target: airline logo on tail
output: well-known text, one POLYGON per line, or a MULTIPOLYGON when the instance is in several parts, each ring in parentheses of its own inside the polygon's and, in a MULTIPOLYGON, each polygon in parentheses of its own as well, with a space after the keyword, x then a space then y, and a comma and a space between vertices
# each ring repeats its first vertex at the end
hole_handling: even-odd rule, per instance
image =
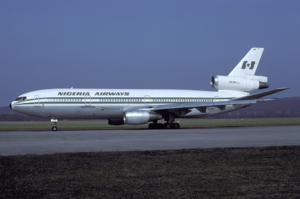
POLYGON ((264 48, 252 48, 236 66, 229 74, 228 76, 239 76, 241 77, 250 75, 254 76, 257 69, 262 55, 264 50, 264 48))
POLYGON ((250 62, 249 64, 248 61, 244 61, 242 67, 242 69, 246 69, 246 67, 250 67, 250 68, 248 69, 252 70, 254 68, 255 62, 256 61, 252 61, 251 63, 251 68, 250 66, 250 62), (247 65, 247 63, 248 63, 248 64, 247 65))

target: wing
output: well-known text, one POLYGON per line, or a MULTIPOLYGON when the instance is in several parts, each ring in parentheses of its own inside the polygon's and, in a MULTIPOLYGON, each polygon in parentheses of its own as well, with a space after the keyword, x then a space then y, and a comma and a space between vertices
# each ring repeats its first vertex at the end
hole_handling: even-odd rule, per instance
POLYGON ((217 107, 229 105, 247 104, 252 104, 256 103, 256 100, 246 100, 234 101, 230 100, 230 101, 211 102, 195 103, 189 103, 177 104, 163 105, 159 105, 152 109, 153 111, 164 110, 169 109, 167 110, 180 109, 188 109, 206 107, 217 107))
POLYGON ((253 104, 257 102, 256 100, 245 100, 233 101, 232 100, 228 101, 212 102, 194 103, 172 104, 168 105, 159 105, 153 108, 152 111, 159 113, 161 112, 168 111, 168 112, 171 111, 175 112, 178 115, 184 115, 189 112, 191 111, 189 110, 195 108, 197 109, 201 112, 206 112, 206 108, 209 107, 217 107, 221 109, 221 110, 225 110, 226 105, 243 105, 247 106, 251 104, 253 104))
POLYGON ((255 94, 242 97, 233 99, 234 100, 223 101, 213 102, 191 103, 171 104, 159 105, 155 107, 151 106, 135 107, 129 107, 124 110, 128 111, 135 110, 139 110, 152 111, 161 114, 165 114, 169 112, 173 112, 177 115, 179 116, 183 116, 191 111, 191 109, 195 108, 204 113, 206 112, 207 107, 217 107, 221 110, 225 110, 226 105, 241 105, 248 106, 255 103, 261 100, 256 100, 261 97, 262 97, 288 89, 289 88, 278 88, 273 90, 272 90, 255 94))
POLYGON ((248 106, 257 102, 257 100, 241 100, 235 101, 231 100, 229 101, 210 102, 196 103, 189 103, 175 104, 159 105, 155 107, 147 106, 149 107, 143 106, 145 107, 131 107, 127 109, 126 110, 126 111, 139 110, 152 111, 161 114, 165 114, 170 112, 174 112, 175 114, 179 116, 183 116, 191 111, 190 109, 196 108, 197 109, 201 112, 205 113, 208 106, 209 107, 217 107, 221 109, 221 110, 225 110, 226 105, 243 105, 248 106))

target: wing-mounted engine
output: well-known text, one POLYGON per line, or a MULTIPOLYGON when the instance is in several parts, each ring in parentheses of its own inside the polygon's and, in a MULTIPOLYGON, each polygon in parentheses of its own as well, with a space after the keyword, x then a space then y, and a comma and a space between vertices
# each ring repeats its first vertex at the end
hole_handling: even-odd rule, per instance
POLYGON ((228 90, 237 91, 248 92, 255 91, 259 89, 262 89, 270 87, 269 86, 267 82, 267 77, 261 76, 247 75, 249 76, 241 76, 243 77, 237 76, 213 76, 211 79, 211 86, 219 90, 228 90))
POLYGON ((134 125, 145 124, 149 122, 150 121, 162 119, 162 115, 146 111, 136 110, 132 110, 134 111, 125 111, 123 114, 123 119, 125 124, 134 125))

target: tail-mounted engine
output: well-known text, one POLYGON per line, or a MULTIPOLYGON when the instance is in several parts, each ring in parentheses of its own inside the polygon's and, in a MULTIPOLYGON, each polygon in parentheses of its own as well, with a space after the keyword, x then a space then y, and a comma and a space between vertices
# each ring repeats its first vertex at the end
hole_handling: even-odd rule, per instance
POLYGON ((213 76, 211 79, 211 86, 219 90, 229 90, 238 91, 249 92, 254 91, 260 89, 268 88, 269 86, 267 82, 267 77, 261 76, 245 76, 241 77, 233 76, 213 76))
POLYGON ((149 121, 158 120, 162 118, 162 115, 156 114, 157 113, 153 113, 146 111, 142 111, 138 110, 136 111, 127 111, 123 113, 123 119, 125 124, 134 125, 145 124, 149 122, 149 121))

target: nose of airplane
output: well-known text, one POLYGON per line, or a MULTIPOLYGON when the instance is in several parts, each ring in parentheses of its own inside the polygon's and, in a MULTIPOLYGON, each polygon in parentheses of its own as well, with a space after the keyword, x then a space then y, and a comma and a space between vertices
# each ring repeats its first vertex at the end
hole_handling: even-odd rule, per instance
POLYGON ((11 102, 9 106, 12 110, 11 102))

